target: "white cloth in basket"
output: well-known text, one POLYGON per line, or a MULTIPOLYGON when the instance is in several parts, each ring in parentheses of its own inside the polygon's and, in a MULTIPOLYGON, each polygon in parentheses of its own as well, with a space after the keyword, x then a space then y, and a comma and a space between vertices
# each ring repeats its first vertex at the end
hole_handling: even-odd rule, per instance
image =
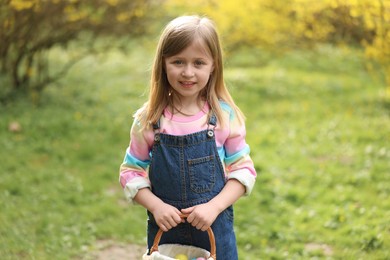
POLYGON ((187 256, 189 260, 193 258, 195 258, 202 257, 207 259, 208 260, 214 260, 210 255, 208 251, 201 248, 196 247, 187 245, 173 244, 162 244, 164 245, 159 245, 158 249, 159 251, 158 252, 154 252, 150 255, 144 254, 142 259, 145 260, 172 260, 176 259, 174 257, 179 254, 183 254, 187 256))

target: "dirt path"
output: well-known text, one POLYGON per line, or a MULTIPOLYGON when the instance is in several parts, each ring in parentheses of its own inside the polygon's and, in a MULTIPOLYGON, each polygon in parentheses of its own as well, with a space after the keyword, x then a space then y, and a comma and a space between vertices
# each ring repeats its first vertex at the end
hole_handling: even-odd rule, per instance
POLYGON ((96 245, 96 250, 90 253, 86 256, 81 258, 83 260, 123 260, 141 260, 143 255, 146 250, 144 246, 129 244, 127 245, 116 243, 113 241, 99 241, 96 245))

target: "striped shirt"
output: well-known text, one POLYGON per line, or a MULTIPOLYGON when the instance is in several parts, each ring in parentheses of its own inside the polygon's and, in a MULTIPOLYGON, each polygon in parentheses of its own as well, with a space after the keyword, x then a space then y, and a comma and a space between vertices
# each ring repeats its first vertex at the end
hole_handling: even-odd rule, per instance
MULTIPOLYGON (((218 153, 224 168, 226 179, 236 179, 245 186, 246 190, 245 196, 251 193, 255 182, 256 174, 253 162, 250 157, 250 150, 248 145, 245 140, 246 132, 244 124, 240 123, 233 110, 229 105, 224 102, 219 102, 222 108, 225 125, 222 127, 218 122, 215 131, 215 136, 218 153)), ((153 129, 149 129, 142 131, 138 120, 134 120, 130 133, 130 143, 125 154, 124 160, 120 167, 120 182, 129 201, 132 202, 139 189, 152 187, 148 178, 148 169, 151 159, 151 152, 154 141, 154 134, 153 129)), ((172 135, 185 135, 204 130, 208 127, 207 121, 209 109, 209 106, 206 101, 204 108, 195 115, 187 117, 172 114, 168 109, 165 109, 160 120, 160 133, 172 135)))

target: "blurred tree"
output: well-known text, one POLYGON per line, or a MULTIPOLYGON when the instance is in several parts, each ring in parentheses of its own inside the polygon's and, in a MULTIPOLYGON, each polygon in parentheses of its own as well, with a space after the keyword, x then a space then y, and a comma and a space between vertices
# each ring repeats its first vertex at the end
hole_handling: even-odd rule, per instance
MULTIPOLYGON (((364 38, 361 42, 365 49, 365 53, 367 57, 379 63, 382 67, 384 72, 386 83, 386 101, 390 103, 390 0, 363 0, 357 1, 355 0, 350 11, 350 15, 354 17, 359 17, 363 19, 365 28, 375 33, 373 38, 364 38)), ((371 69, 370 65, 368 68, 371 69)))
POLYGON ((275 48, 294 48, 298 46, 307 47, 319 42, 344 43, 359 45, 364 41, 372 43, 375 37, 381 35, 384 27, 389 24, 390 0, 324 0, 320 1, 306 0, 293 0, 289 1, 279 0, 255 0, 248 2, 244 5, 235 0, 201 0, 197 1, 185 0, 167 0, 167 10, 176 15, 186 10, 192 10, 193 12, 205 14, 217 21, 218 27, 228 47, 233 49, 238 46, 245 45, 275 48))
POLYGON ((387 91, 390 99, 390 0, 292 0, 288 1, 280 0, 254 0, 243 3, 236 0, 201 0, 197 1, 187 0, 167 0, 167 11, 174 15, 181 14, 185 10, 208 15, 216 21, 226 47, 229 51, 244 45, 256 46, 274 51, 286 50, 296 48, 306 48, 314 46, 318 43, 327 43, 349 45, 364 48, 367 58, 372 59, 382 65, 387 82, 387 91))
POLYGON ((0 0, 0 94, 3 100, 15 92, 32 93, 39 93, 50 83, 56 80, 67 71, 73 63, 82 56, 76 57, 54 74, 49 71, 50 64, 47 58, 48 50, 55 46, 67 47, 70 43, 80 39, 88 40, 91 45, 99 36, 135 36, 144 33, 148 19, 148 15, 159 1, 139 0, 128 1, 124 0, 0 0))

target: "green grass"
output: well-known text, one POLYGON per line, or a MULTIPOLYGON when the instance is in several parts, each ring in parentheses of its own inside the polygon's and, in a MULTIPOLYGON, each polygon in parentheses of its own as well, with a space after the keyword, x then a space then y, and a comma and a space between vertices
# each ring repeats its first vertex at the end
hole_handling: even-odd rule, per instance
MULTIPOLYGON (((235 217, 240 259, 390 259, 390 200, 390 180, 389 111, 383 100, 384 82, 372 79, 365 71, 359 51, 325 46, 312 51, 299 51, 275 57, 267 53, 256 52, 262 60, 253 59, 252 53, 248 51, 230 55, 226 68, 226 80, 236 101, 247 116, 247 138, 259 176, 251 196, 240 200, 236 205, 235 217)), ((132 113, 144 102, 153 51, 149 48, 135 47, 133 53, 127 56, 113 51, 97 57, 88 57, 75 66, 61 82, 47 89, 38 104, 23 100, 0 107, 0 175, 0 254, 2 259, 68 259, 82 256, 95 249, 97 240, 109 239, 121 243, 145 244, 145 213, 142 208, 127 205, 118 182, 118 170, 127 145, 132 113), (20 132, 9 132, 8 125, 14 121, 19 122, 22 128, 20 132)), ((57 50, 52 57, 60 64, 67 55, 57 50)))

